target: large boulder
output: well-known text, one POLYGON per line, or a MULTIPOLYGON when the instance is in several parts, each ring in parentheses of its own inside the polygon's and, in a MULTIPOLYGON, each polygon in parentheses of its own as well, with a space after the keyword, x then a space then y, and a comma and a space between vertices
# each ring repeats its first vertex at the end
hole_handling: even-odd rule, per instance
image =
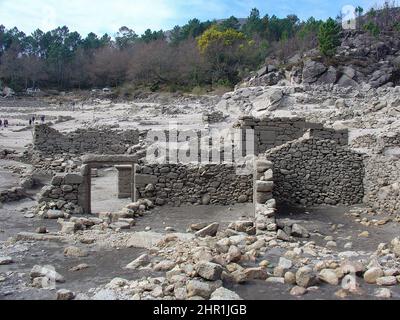
POLYGON ((304 63, 302 79, 303 77, 303 82, 309 84, 316 82, 321 75, 326 72, 328 68, 323 64, 312 60, 308 60, 304 63))
POLYGON ((357 87, 358 85, 358 83, 346 74, 343 74, 338 81, 337 84, 338 85, 342 87, 357 87))
POLYGON ((332 66, 330 66, 326 72, 321 75, 315 83, 316 84, 333 84, 336 82, 337 78, 337 70, 332 66))
POLYGON ((270 88, 264 93, 258 97, 254 100, 253 104, 255 108, 255 112, 254 116, 260 116, 260 112, 270 111, 274 111, 280 107, 283 100, 284 95, 282 90, 278 88, 270 88))

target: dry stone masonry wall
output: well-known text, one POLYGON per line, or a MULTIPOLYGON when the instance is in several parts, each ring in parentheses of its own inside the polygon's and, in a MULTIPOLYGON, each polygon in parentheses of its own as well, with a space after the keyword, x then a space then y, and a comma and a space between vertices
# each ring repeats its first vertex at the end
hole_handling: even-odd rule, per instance
POLYGON ((364 181, 365 189, 365 195, 364 202, 376 210, 388 213, 397 213, 400 209, 400 159, 397 157, 390 157, 378 155, 369 157, 365 161, 365 172, 366 172, 364 181))
POLYGON ((39 203, 39 207, 43 207, 46 209, 51 209, 74 213, 82 213, 81 202, 82 198, 82 194, 84 194, 83 185, 84 179, 82 175, 78 173, 68 173, 64 174, 56 174, 53 178, 50 185, 43 188, 40 192, 38 201, 39 203))
POLYGON ((10 189, 0 191, 0 203, 4 203, 8 202, 17 201, 22 199, 26 197, 26 193, 25 193, 23 188, 19 187, 15 187, 10 189))
POLYGON ((274 181, 273 172, 273 163, 265 159, 256 159, 254 170, 255 170, 254 177, 254 200, 256 224, 257 229, 263 230, 274 231, 276 230, 276 221, 275 219, 276 203, 275 199, 273 197, 274 181))
POLYGON ((140 134, 138 130, 130 130, 92 129, 80 129, 76 131, 64 134, 46 125, 35 125, 34 140, 34 145, 35 149, 47 154, 61 154, 65 153, 76 154, 92 153, 107 154, 124 154, 130 147, 139 143, 139 138, 140 134))
POLYGON ((266 158, 273 162, 274 186, 274 196, 277 201, 305 205, 317 205, 326 204, 330 205, 345 204, 347 205, 361 203, 363 199, 364 192, 363 187, 364 169, 363 160, 364 156, 358 153, 351 151, 346 147, 341 146, 335 141, 302 138, 273 149, 265 153, 266 158))
POLYGON ((236 167, 228 164, 190 165, 170 164, 172 165, 152 165, 138 166, 135 177, 135 182, 140 198, 145 198, 151 200, 154 204, 159 205, 168 204, 172 205, 189 204, 201 204, 205 205, 212 204, 228 205, 236 203, 252 202, 253 192, 253 175, 236 175, 236 167))
POLYGON ((337 130, 326 128, 321 124, 308 122, 302 118, 267 118, 261 119, 248 116, 242 116, 239 121, 239 126, 242 130, 253 129, 255 136, 255 150, 256 154, 260 154, 270 149, 291 141, 295 140, 303 136, 307 133, 310 137, 314 137, 318 139, 324 139, 334 140, 341 145, 347 145, 348 141, 348 134, 347 130, 337 130))
POLYGON ((219 123, 225 121, 228 116, 226 115, 223 114, 225 113, 218 111, 213 111, 215 112, 204 113, 202 117, 203 122, 206 123, 210 124, 219 123))

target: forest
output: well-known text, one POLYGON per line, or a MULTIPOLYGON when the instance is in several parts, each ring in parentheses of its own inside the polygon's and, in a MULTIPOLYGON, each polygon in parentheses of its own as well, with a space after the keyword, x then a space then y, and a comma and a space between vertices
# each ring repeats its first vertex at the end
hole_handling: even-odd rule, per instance
MULTIPOLYGON (((283 61, 296 53, 319 47, 321 53, 326 56, 334 55, 336 46, 340 44, 341 16, 323 21, 311 17, 303 22, 295 15, 289 15, 284 18, 266 15, 262 16, 259 10, 254 7, 246 19, 239 19, 233 16, 225 20, 203 21, 193 19, 183 26, 177 26, 168 32, 147 30, 140 36, 133 30, 123 25, 114 36, 106 34, 100 36, 90 32, 85 38, 65 26, 46 32, 38 29, 29 36, 15 27, 9 30, 0 24, 0 84, 7 85, 16 90, 26 90, 27 88, 82 89, 129 86, 149 88, 154 91, 160 89, 189 91, 204 86, 215 87, 219 86, 232 87, 251 72, 263 64, 268 56, 283 61)), ((377 36, 386 30, 400 32, 399 12, 388 9, 386 17, 384 9, 380 10, 371 9, 366 13, 362 7, 357 7, 357 28, 377 36)))

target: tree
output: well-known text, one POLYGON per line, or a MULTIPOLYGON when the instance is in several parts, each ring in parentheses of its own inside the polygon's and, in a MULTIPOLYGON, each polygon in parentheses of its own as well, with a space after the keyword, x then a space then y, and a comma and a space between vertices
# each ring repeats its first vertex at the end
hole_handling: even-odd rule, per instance
POLYGON ((159 85, 180 86, 194 86, 203 81, 204 69, 204 65, 197 48, 196 43, 192 38, 181 42, 173 46, 162 40, 158 40, 147 43, 141 43, 136 45, 133 50, 129 67, 129 78, 136 84, 155 86, 159 85))
POLYGON ((248 37, 252 36, 256 34, 259 34, 263 32, 264 26, 261 18, 260 17, 260 13, 258 9, 257 8, 253 8, 250 13, 249 17, 247 19, 246 23, 243 25, 242 30, 248 37))
POLYGON ((148 43, 152 41, 160 40, 164 40, 165 38, 164 32, 162 30, 158 31, 152 31, 151 29, 147 29, 143 35, 141 36, 140 40, 145 42, 148 43))
POLYGON ((319 31, 318 36, 319 48, 321 53, 325 56, 330 57, 334 55, 336 51, 336 47, 340 45, 339 31, 340 33, 340 27, 336 21, 331 18, 329 18, 326 22, 321 25, 319 31))
POLYGON ((357 6, 355 9, 355 11, 357 18, 357 27, 360 28, 361 26, 362 21, 362 17, 364 10, 361 6, 357 6))
POLYGON ((222 31, 224 31, 228 29, 239 30, 240 28, 240 23, 238 19, 236 17, 232 16, 231 17, 225 20, 220 23, 219 28, 222 31))
POLYGON ((119 29, 119 31, 115 37, 115 41, 118 48, 123 49, 127 48, 132 45, 136 43, 138 36, 133 30, 125 26, 124 26, 119 29))
POLYGON ((210 64, 211 68, 210 72, 213 83, 220 82, 231 85, 235 83, 239 80, 239 75, 241 67, 246 68, 247 56, 251 56, 250 51, 256 51, 254 47, 255 43, 254 41, 248 41, 244 33, 231 29, 223 31, 218 30, 217 26, 214 26, 204 32, 202 36, 198 37, 198 44, 200 51, 210 64))

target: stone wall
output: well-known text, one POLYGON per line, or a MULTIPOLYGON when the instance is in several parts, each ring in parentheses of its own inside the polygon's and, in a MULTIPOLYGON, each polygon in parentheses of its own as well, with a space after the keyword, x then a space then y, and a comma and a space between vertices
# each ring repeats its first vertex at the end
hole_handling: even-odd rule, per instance
POLYGON ((336 141, 301 138, 270 150, 265 153, 266 158, 273 163, 274 187, 274 197, 277 201, 305 205, 317 205, 326 204, 330 205, 345 204, 347 205, 361 203, 363 199, 364 191, 363 187, 364 169, 363 160, 364 156, 338 144, 336 141))
POLYGON ((274 231, 276 230, 276 222, 275 218, 276 206, 276 202, 273 196, 274 183, 273 178, 273 163, 262 158, 258 158, 255 162, 254 172, 254 200, 256 225, 257 229, 263 230, 274 231))
POLYGON ((80 129, 76 131, 64 134, 44 124, 44 125, 35 125, 34 137, 33 141, 35 149, 48 154, 60 154, 64 153, 79 154, 89 153, 112 154, 124 154, 130 147, 139 143, 139 138, 140 134, 138 130, 130 130, 92 129, 80 129))
POLYGON ((219 123, 225 121, 228 116, 226 115, 224 115, 224 113, 219 111, 215 111, 215 112, 204 113, 202 117, 203 122, 206 123, 210 124, 219 123))
POLYGON ((4 203, 8 202, 17 201, 22 199, 26 197, 26 193, 25 193, 23 188, 21 187, 16 187, 9 189, 0 191, 0 203, 4 203))
POLYGON ((159 205, 167 204, 178 206, 181 204, 202 204, 206 205, 211 204, 228 205, 238 203, 252 202, 253 192, 253 175, 236 175, 236 166, 226 164, 194 165, 187 165, 171 164, 169 165, 153 165, 137 166, 137 172, 135 176, 135 184, 140 198, 145 198, 153 201, 154 204, 159 205))
POLYGON ((43 187, 40 193, 38 199, 39 207, 44 203, 47 204, 46 209, 54 209, 68 211, 76 211, 70 213, 80 213, 81 209, 80 208, 82 204, 81 202, 83 198, 82 195, 84 194, 83 185, 84 180, 83 176, 79 173, 66 173, 62 174, 56 174, 53 178, 50 185, 43 187))
POLYGON ((397 213, 400 209, 400 158, 396 157, 391 157, 379 155, 375 155, 365 159, 365 176, 364 183, 365 193, 364 202, 371 207, 378 211, 388 213, 397 213))
POLYGON ((260 154, 270 149, 300 138, 307 133, 309 137, 313 137, 317 139, 324 139, 334 140, 341 145, 348 145, 348 130, 337 130, 326 128, 321 124, 317 123, 311 123, 302 118, 270 118, 261 119, 248 116, 244 116, 240 118, 238 125, 242 130, 250 129, 254 129, 255 139, 255 150, 256 154, 260 154))
POLYGON ((114 167, 118 170, 118 198, 122 199, 123 198, 130 198, 132 195, 131 188, 132 190, 132 165, 118 165, 114 167))

